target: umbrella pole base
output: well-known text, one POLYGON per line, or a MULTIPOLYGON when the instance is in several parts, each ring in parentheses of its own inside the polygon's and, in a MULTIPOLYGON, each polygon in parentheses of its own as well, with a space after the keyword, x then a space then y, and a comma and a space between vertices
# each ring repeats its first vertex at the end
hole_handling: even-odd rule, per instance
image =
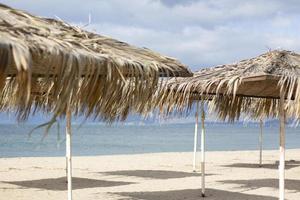
POLYGON ((204 197, 205 197, 205 193, 201 193, 201 196, 204 197))

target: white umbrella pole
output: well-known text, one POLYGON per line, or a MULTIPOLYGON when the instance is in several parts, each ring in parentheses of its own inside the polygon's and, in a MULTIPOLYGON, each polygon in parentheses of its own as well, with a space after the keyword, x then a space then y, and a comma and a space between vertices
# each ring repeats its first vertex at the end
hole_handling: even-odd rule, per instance
POLYGON ((263 122, 261 118, 260 120, 260 128, 259 143, 260 148, 259 157, 259 165, 261 168, 262 164, 262 157, 263 143, 263 122))
POLYGON ((201 189, 202 197, 206 196, 205 195, 205 127, 204 123, 205 119, 204 104, 203 99, 201 102, 201 127, 201 160, 201 189))
POLYGON ((284 102, 284 98, 282 95, 280 98, 279 114, 280 122, 280 151, 279 170, 279 198, 280 200, 284 200, 285 198, 285 113, 284 102))
POLYGON ((67 166, 67 180, 68 196, 68 200, 72 200, 72 159, 71 142, 71 111, 68 104, 68 106, 66 114, 66 148, 67 166))
POLYGON ((193 162, 193 170, 195 173, 196 169, 196 161, 197 145, 198 129, 198 122, 199 108, 199 104, 198 100, 196 106, 195 121, 195 125, 194 140, 194 147, 193 162))

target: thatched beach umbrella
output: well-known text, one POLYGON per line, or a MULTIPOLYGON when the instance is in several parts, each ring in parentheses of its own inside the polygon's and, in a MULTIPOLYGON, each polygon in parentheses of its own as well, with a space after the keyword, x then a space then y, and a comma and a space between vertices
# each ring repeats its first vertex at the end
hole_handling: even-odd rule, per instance
POLYGON ((285 122, 286 116, 300 118, 300 55, 293 52, 276 50, 266 53, 255 58, 245 60, 232 64, 219 66, 202 70, 196 73, 193 77, 179 80, 169 89, 169 94, 163 97, 170 102, 169 107, 181 108, 186 105, 191 104, 191 98, 195 93, 203 95, 213 95, 215 96, 210 104, 217 112, 220 118, 226 120, 233 121, 239 118, 242 112, 249 114, 252 118, 261 119, 267 117, 275 117, 279 116, 280 122, 280 150, 279 181, 280 199, 284 200, 284 189, 285 149, 285 122))
POLYGON ((57 20, 37 17, 26 12, 14 9, 1 4, 0 6, 0 110, 16 112, 19 120, 26 120, 30 114, 40 111, 53 114, 53 119, 60 117, 66 117, 67 122, 66 135, 68 166, 68 199, 72 199, 71 162, 71 114, 111 121, 125 119, 130 112, 145 114, 156 106, 156 99, 154 94, 158 94, 163 91, 159 80, 159 76, 188 76, 192 74, 184 65, 172 58, 166 57, 147 49, 135 47, 119 41, 93 33, 85 31, 79 28, 57 20))
POLYGON ((56 116, 65 115, 67 99, 72 97, 71 108, 78 114, 106 119, 114 119, 118 116, 125 117, 129 111, 143 111, 142 107, 156 90, 159 75, 168 75, 187 76, 191 74, 184 65, 171 58, 165 57, 147 49, 138 48, 119 41, 82 30, 77 27, 71 26, 61 21, 36 17, 25 12, 0 5, 1 33, 0 47, 1 51, 1 64, 0 89, 3 90, 1 97, 1 108, 15 108, 21 119, 26 118, 30 112, 30 108, 34 107, 43 111, 53 111, 56 116), (126 76, 133 77, 128 81, 123 81, 126 76), (131 109, 128 110, 129 102, 131 109), (135 88, 131 87, 134 83, 135 88))

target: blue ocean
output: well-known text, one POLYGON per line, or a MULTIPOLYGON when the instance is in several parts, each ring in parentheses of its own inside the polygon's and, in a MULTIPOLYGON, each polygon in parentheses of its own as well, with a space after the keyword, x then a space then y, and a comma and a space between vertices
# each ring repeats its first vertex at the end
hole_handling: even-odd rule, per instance
MULTIPOLYGON (((82 125, 78 124, 72 125, 73 137, 73 155, 78 156, 106 155, 121 154, 132 154, 162 152, 185 152, 193 150, 194 128, 194 123, 148 124, 144 125, 130 124, 109 125, 93 123, 87 123, 82 125)), ((0 124, 0 157, 12 157, 59 156, 65 156, 65 144, 64 123, 59 126, 54 125, 45 136, 44 128, 36 129, 29 138, 30 131, 38 125, 30 124, 12 124, 0 124)), ((232 150, 258 150, 259 127, 259 123, 250 123, 246 124, 240 123, 235 124, 221 123, 206 123, 206 149, 209 151, 232 150)), ((263 143, 264 149, 278 149, 279 139, 279 130, 278 123, 274 122, 265 124, 263 130, 263 143)), ((296 128, 288 126, 286 129, 286 148, 300 148, 300 128, 296 128)))

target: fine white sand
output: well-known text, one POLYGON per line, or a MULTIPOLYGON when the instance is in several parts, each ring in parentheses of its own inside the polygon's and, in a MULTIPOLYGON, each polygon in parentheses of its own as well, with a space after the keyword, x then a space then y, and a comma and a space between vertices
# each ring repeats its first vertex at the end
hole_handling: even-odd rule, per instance
MULTIPOLYGON (((192 173, 192 153, 157 153, 150 154, 106 156, 78 157, 73 157, 73 185, 74 189, 73 196, 75 200, 101 199, 106 200, 126 199, 143 200, 191 200, 202 199, 200 192, 201 182, 200 173, 192 173)), ((232 152, 208 152, 206 169, 207 175, 206 181, 207 191, 207 200, 276 200, 278 195, 278 172, 277 167, 278 151, 264 151, 263 158, 265 164, 262 168, 258 168, 258 151, 234 151, 232 152)), ((42 158, 0 158, 0 200, 57 200, 66 199, 65 158, 44 157, 42 158)), ((300 149, 296 150, 287 150, 286 155, 286 200, 300 200, 300 149)))

